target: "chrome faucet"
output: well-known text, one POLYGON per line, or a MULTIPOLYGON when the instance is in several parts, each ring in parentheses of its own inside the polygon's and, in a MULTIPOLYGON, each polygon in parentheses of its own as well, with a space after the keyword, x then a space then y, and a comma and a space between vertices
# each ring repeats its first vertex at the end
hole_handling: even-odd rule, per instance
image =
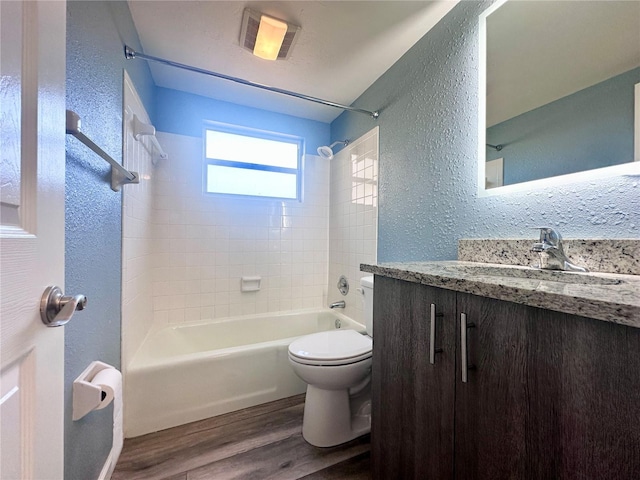
POLYGON ((345 308, 346 305, 344 300, 336 302, 335 302, 329 305, 330 310, 331 309, 338 308, 345 308))
POLYGON ((586 268, 576 265, 569 261, 564 252, 562 244, 562 237, 557 231, 549 227, 537 227, 540 231, 540 237, 539 242, 533 244, 531 251, 538 253, 541 262, 535 268, 554 270, 572 271, 581 272, 589 272, 586 268))

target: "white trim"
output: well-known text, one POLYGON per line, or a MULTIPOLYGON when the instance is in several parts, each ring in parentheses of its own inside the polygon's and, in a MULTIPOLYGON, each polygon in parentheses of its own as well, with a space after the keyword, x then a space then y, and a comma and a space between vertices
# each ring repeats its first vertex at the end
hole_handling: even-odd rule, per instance
POLYGON ((499 159, 490 160, 485 163, 485 170, 486 174, 485 183, 485 188, 487 189, 500 187, 504 185, 503 176, 504 164, 503 158, 497 158, 499 159), (494 186, 488 187, 487 185, 491 183, 494 186))

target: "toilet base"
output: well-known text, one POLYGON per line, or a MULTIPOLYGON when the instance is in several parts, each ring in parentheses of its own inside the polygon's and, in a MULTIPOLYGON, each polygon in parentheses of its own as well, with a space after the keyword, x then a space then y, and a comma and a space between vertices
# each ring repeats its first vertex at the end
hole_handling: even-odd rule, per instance
POLYGON ((370 406, 371 398, 370 385, 363 389, 356 395, 349 397, 349 390, 326 390, 317 388, 312 385, 307 385, 302 432, 305 440, 312 445, 319 447, 331 447, 347 442, 370 432, 371 422, 371 410, 370 406))

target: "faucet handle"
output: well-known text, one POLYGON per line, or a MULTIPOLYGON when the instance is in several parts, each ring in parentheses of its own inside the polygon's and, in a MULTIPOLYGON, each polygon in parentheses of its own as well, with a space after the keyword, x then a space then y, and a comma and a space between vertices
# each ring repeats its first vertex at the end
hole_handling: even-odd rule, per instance
POLYGON ((530 227, 536 230, 540 230, 540 243, 549 244, 555 246, 560 246, 562 239, 561 234, 553 228, 544 226, 545 227, 530 227))

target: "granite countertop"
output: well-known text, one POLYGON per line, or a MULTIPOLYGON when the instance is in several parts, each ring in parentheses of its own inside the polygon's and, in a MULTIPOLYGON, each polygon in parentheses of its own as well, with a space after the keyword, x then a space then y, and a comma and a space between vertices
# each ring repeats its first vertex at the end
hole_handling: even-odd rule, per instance
POLYGON ((579 273, 539 270, 527 267, 460 261, 383 263, 378 265, 362 264, 360 270, 382 276, 527 305, 640 328, 640 275, 631 275, 604 273, 579 273))

